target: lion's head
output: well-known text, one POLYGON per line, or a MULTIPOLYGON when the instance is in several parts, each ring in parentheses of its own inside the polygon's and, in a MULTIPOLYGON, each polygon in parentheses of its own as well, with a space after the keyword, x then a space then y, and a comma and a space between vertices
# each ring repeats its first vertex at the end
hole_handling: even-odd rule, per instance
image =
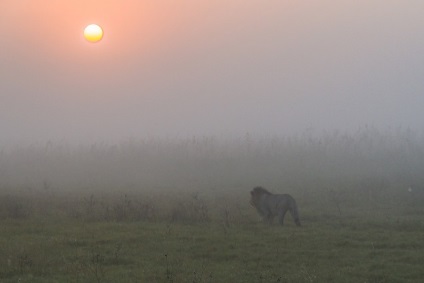
POLYGON ((251 196, 250 204, 255 207, 257 207, 262 196, 264 195, 271 194, 271 193, 262 187, 258 186, 259 187, 256 187, 250 192, 251 196))

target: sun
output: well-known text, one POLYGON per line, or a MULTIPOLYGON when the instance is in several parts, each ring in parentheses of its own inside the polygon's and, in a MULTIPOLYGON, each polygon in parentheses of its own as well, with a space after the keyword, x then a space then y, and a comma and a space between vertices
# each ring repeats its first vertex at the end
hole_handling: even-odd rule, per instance
POLYGON ((89 24, 84 30, 84 36, 86 40, 90 42, 95 43, 99 41, 103 38, 103 30, 99 25, 95 24, 89 24))

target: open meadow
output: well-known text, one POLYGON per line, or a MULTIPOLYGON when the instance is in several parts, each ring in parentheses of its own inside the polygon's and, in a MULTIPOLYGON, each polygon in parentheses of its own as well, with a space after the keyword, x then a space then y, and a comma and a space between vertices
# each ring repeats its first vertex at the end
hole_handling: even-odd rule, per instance
POLYGON ((367 129, 354 135, 328 134, 317 137, 308 135, 289 139, 255 139, 249 136, 240 140, 224 142, 205 138, 180 141, 132 141, 118 146, 100 145, 73 147, 66 145, 46 144, 3 150, 0 154, 0 282, 422 282, 424 257, 424 148, 422 138, 407 131, 382 133, 367 129), (288 213, 284 228, 275 223, 270 226, 261 222, 254 208, 249 205, 249 190, 259 184, 276 193, 290 193, 298 202, 302 227, 296 227, 288 213))

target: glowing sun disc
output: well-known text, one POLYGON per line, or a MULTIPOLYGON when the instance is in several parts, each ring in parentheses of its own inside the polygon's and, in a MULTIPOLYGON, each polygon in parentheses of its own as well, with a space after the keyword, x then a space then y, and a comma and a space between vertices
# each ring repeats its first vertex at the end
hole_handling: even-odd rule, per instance
POLYGON ((102 28, 98 25, 94 24, 89 24, 84 30, 84 36, 87 41, 95 43, 96 42, 100 41, 103 37, 103 32, 102 28))

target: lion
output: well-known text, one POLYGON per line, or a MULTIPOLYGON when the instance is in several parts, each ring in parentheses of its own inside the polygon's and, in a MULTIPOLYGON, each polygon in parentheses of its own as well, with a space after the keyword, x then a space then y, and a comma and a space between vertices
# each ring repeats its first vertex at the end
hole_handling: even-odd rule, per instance
POLYGON ((296 225, 301 227, 297 205, 295 199, 291 195, 287 194, 273 194, 268 191, 262 187, 256 187, 250 192, 251 196, 250 204, 255 207, 258 213, 263 219, 264 222, 271 224, 275 216, 278 216, 279 222, 282 226, 283 224, 285 215, 288 210, 293 218, 296 225))

